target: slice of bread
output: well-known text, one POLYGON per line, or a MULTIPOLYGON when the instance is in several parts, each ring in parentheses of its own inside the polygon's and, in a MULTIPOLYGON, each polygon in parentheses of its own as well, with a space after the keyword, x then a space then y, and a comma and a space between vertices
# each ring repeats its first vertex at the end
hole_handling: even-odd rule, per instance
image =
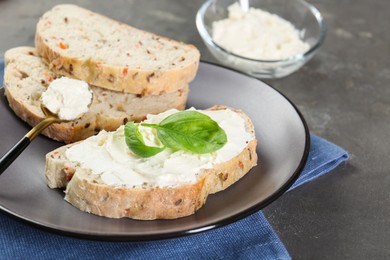
MULTIPOLYGON (((43 131, 43 134, 53 139, 67 143, 70 143, 84 139, 99 132, 101 129, 110 130, 114 130, 128 121, 140 121, 144 119, 147 114, 157 114, 171 108, 184 109, 186 103, 188 91, 188 85, 184 85, 174 92, 158 95, 142 96, 134 94, 118 92, 91 86, 93 93, 93 101, 88 112, 84 116, 77 120, 70 122, 58 124, 53 124, 43 131)), ((40 108, 41 103, 40 99, 41 95, 46 89, 48 85, 57 75, 50 71, 48 67, 38 55, 35 48, 29 47, 19 47, 8 50, 5 54, 5 63, 4 84, 5 94, 8 100, 10 106, 19 117, 30 125, 34 126, 44 119, 44 115, 40 108)))
MULTIPOLYGON (((118 168, 110 167, 98 174, 88 167, 86 162, 82 160, 78 161, 68 159, 68 152, 73 148, 85 154, 86 148, 82 145, 89 141, 97 145, 92 149, 100 154, 100 149, 109 138, 108 133, 102 132, 98 135, 75 144, 66 145, 46 154, 46 166, 45 173, 48 186, 52 188, 66 188, 65 200, 81 210, 101 216, 113 218, 120 218, 125 217, 144 220, 163 219, 172 219, 190 215, 203 206, 209 194, 215 193, 223 190, 239 180, 253 167, 257 164, 256 141, 253 124, 243 112, 226 108, 221 106, 216 106, 209 109, 215 112, 228 112, 235 117, 233 124, 241 124, 242 134, 246 138, 235 152, 231 153, 233 149, 235 140, 234 133, 226 131, 227 125, 219 125, 227 132, 228 140, 224 153, 228 151, 229 155, 207 166, 196 168, 184 166, 181 169, 177 159, 187 154, 173 151, 166 159, 156 158, 159 154, 149 158, 140 158, 132 154, 125 144, 123 144, 125 148, 124 158, 115 153, 121 162, 126 161, 128 156, 133 156, 134 162, 130 168, 125 167, 125 178, 130 179, 130 184, 116 183, 115 184, 107 182, 103 175, 107 172, 114 171, 118 168), (128 177, 131 171, 137 169, 137 175, 145 177, 149 182, 141 178, 138 185, 133 182, 137 177, 128 177), (174 168, 164 168, 171 158, 175 159, 174 168), (151 169, 152 173, 148 172, 144 168, 133 165, 146 165, 152 163, 151 169), (171 177, 175 181, 164 182, 171 177), (164 184, 156 180, 163 180, 164 184), (160 163, 165 165, 159 168, 160 163)), ((125 143, 124 139, 114 139, 123 134, 123 128, 113 133, 113 140, 119 140, 121 144, 125 143)), ((220 155, 214 153, 207 155, 216 158, 220 155)), ((109 150, 112 151, 114 145, 109 145, 109 150)), ((103 159, 99 158, 99 164, 103 164, 103 159)), ((96 155, 91 155, 94 161, 96 155)), ((91 167, 95 167, 95 161, 91 167)), ((205 158, 201 157, 201 161, 205 158)))
POLYGON ((36 28, 35 44, 39 54, 47 60, 51 69, 58 74, 83 80, 93 85, 112 90, 143 95, 159 95, 163 93, 177 91, 190 82, 195 77, 199 63, 200 54, 196 47, 152 34, 113 20, 80 7, 68 4, 56 6, 41 17, 36 28))

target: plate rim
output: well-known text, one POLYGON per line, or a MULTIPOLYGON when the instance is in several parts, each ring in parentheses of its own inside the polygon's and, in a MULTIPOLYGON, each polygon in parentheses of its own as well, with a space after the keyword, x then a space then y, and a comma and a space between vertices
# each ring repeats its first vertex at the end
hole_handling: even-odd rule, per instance
MULTIPOLYGON (((243 72, 237 70, 220 64, 204 60, 200 60, 199 64, 202 63, 222 68, 234 72, 259 81, 275 91, 283 97, 292 107, 294 109, 303 125, 305 136, 305 141, 304 150, 298 166, 288 180, 276 191, 264 200, 254 205, 249 208, 231 216, 205 225, 194 228, 185 229, 178 231, 163 233, 143 235, 102 235, 83 233, 84 232, 71 231, 55 228, 25 217, 13 212, 0 204, 0 210, 8 216, 18 221, 48 232, 75 238, 98 241, 138 242, 145 241, 162 240, 187 236, 201 233, 228 225, 254 214, 267 206, 283 195, 293 184, 299 177, 307 161, 310 149, 310 133, 309 128, 303 115, 296 105, 284 94, 270 84, 243 72)), ((4 67, 4 60, 0 60, 0 67, 4 67)), ((0 90, 4 91, 3 83, 0 90)))

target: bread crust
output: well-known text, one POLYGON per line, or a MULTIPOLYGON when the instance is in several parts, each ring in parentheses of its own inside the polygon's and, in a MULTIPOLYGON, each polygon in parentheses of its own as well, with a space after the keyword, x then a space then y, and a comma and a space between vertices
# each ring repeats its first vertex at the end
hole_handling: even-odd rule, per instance
MULTIPOLYGON (((237 156, 226 162, 216 165, 210 169, 205 169, 200 172, 196 183, 170 187, 151 187, 147 186, 131 188, 127 187, 116 187, 97 182, 87 169, 83 169, 70 163, 63 156, 68 146, 59 148, 51 152, 46 155, 46 176, 49 187, 54 188, 66 188, 65 200, 81 210, 87 212, 101 216, 113 218, 122 218, 124 217, 143 220, 164 219, 175 219, 193 214, 204 205, 209 194, 215 193, 224 190, 236 182, 247 173, 257 164, 257 157, 256 148, 257 142, 254 137, 247 145, 237 156)), ((247 130, 254 135, 254 130, 253 125, 247 116, 240 111, 234 110, 245 118, 247 130)), ((217 106, 210 109, 225 109, 227 107, 217 106)))
MULTIPOLYGON (((74 5, 58 5, 43 15, 37 25, 35 40, 35 45, 39 54, 47 61, 51 70, 60 75, 81 79, 93 85, 112 90, 129 93, 145 95, 158 95, 176 91, 193 80, 198 69, 200 54, 195 46, 179 42, 142 31, 122 23, 114 21, 106 17, 74 5), (167 57, 166 63, 171 67, 164 68, 157 66, 147 69, 139 68, 129 65, 124 61, 120 64, 113 64, 108 61, 97 60, 95 56, 85 56, 85 52, 81 51, 77 53, 73 52, 69 54, 67 49, 62 49, 58 47, 57 35, 52 35, 46 32, 47 28, 58 25, 59 24, 52 24, 55 16, 62 15, 66 15, 66 12, 77 12, 86 19, 91 16, 98 17, 102 24, 110 23, 112 26, 126 30, 128 32, 152 39, 158 39, 158 43, 173 45, 177 48, 184 49, 186 54, 176 62, 176 57, 167 57), (170 65, 176 63, 175 67, 170 65)), ((84 39, 89 39, 88 28, 85 28, 85 35, 84 39)), ((66 35, 61 35, 61 40, 66 41, 66 35)), ((82 38, 77 45, 83 46, 82 38)), ((95 55, 100 50, 96 49, 95 55)), ((141 51, 131 49, 131 51, 141 51)))
MULTIPOLYGON (((42 134, 54 140, 70 143, 84 139, 95 134, 102 129, 109 131, 115 130, 121 125, 129 121, 141 121, 145 118, 147 114, 157 114, 171 108, 176 108, 180 110, 185 108, 188 92, 188 85, 184 85, 182 88, 175 92, 158 95, 143 96, 127 93, 121 93, 90 86, 93 93, 93 101, 88 112, 80 119, 70 122, 52 124, 43 131, 42 134)), ((47 86, 50 80, 56 77, 55 73, 51 72, 47 66, 38 55, 36 49, 32 47, 17 47, 7 51, 5 55, 6 64, 4 78, 4 86, 5 92, 9 105, 16 115, 31 126, 35 126, 44 119, 44 115, 40 108, 40 96, 47 86)))

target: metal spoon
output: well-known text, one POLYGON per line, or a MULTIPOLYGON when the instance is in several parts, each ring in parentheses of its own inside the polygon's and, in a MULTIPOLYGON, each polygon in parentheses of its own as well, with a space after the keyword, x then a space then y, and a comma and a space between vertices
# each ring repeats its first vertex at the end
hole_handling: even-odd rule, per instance
MULTIPOLYGON (((33 140, 37 136, 46 128, 53 123, 57 123, 71 121, 69 120, 64 120, 59 118, 57 114, 52 113, 48 108, 41 104, 41 109, 45 115, 45 119, 40 122, 39 124, 34 127, 4 155, 0 160, 0 176, 25 149, 33 140)), ((81 113, 76 119, 82 117, 85 113, 81 113)), ((92 98, 90 103, 92 103, 92 98)))
POLYGON ((250 7, 249 2, 249 0, 240 0, 238 1, 240 6, 244 13, 247 13, 248 12, 250 7))

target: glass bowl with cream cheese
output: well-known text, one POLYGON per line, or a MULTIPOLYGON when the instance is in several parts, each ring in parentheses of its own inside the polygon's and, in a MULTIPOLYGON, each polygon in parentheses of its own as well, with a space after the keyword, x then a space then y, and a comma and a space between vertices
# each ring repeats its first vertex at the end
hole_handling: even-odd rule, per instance
POLYGON ((245 8, 238 0, 208 0, 200 8, 196 17, 196 26, 205 44, 216 59, 223 64, 258 78, 279 78, 287 76, 300 68, 313 57, 323 43, 326 32, 326 27, 321 13, 313 6, 302 0, 250 0, 241 2, 247 2, 249 9, 245 8))

